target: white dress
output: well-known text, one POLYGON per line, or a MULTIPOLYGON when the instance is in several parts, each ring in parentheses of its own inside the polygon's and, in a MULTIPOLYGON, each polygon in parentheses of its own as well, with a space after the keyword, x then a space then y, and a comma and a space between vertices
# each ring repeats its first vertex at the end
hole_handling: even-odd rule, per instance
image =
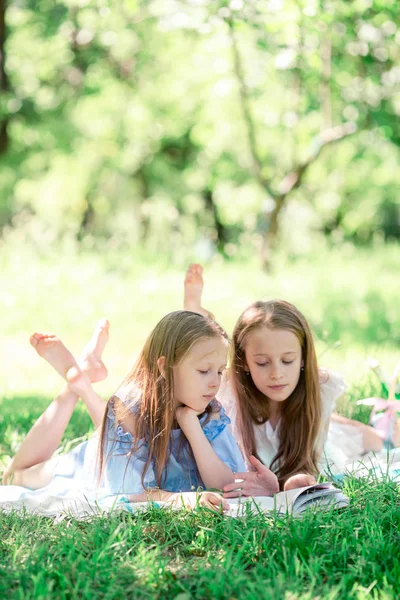
MULTIPOLYGON (((343 394, 347 387, 341 374, 323 370, 321 374, 321 400, 322 404, 321 431, 317 441, 317 447, 321 449, 321 460, 319 466, 320 471, 328 474, 340 474, 345 472, 347 464, 361 457, 363 453, 362 433, 356 427, 333 422, 330 419, 337 399, 343 394)), ((254 425, 255 440, 257 453, 261 460, 266 466, 270 465, 279 448, 279 422, 274 430, 269 421, 261 425, 254 425)), ((225 380, 222 384, 218 395, 218 399, 224 407, 232 422, 233 435, 239 440, 237 412, 237 401, 230 380, 225 380)))

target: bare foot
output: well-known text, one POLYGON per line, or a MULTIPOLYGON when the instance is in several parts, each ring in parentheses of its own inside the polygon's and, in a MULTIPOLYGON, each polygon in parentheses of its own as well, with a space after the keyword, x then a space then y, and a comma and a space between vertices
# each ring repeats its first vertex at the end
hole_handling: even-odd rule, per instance
POLYGON ((36 333, 31 336, 30 341, 31 344, 42 358, 49 362, 68 383, 73 392, 78 396, 84 396, 91 388, 89 376, 81 370, 72 354, 58 337, 52 334, 44 333, 36 333))
POLYGON ((58 337, 52 334, 44 333, 34 333, 30 338, 30 342, 40 356, 52 365, 61 376, 65 379, 68 371, 74 366, 78 366, 72 354, 58 337))
POLYGON ((206 310, 201 305, 201 301, 204 282, 203 279, 203 267, 199 264, 191 264, 187 269, 184 282, 184 301, 183 303, 184 309, 190 311, 198 313, 206 317, 214 318, 212 314, 206 310))
POLYGON ((100 425, 104 414, 105 404, 93 389, 90 380, 89 375, 81 369, 71 353, 62 342, 61 340, 54 335, 45 333, 36 333, 31 336, 30 341, 32 345, 36 350, 38 354, 48 361, 67 382, 69 388, 77 397, 81 397, 87 408, 94 424, 96 428, 100 425))
POLYGON ((184 306, 185 310, 189 310, 197 312, 201 309, 201 300, 204 282, 202 277, 203 269, 201 265, 197 264, 191 264, 187 269, 184 282, 184 306))
POLYGON ((97 382, 107 378, 107 370, 102 360, 102 354, 109 338, 109 324, 108 320, 103 318, 104 319, 99 320, 91 339, 84 349, 82 356, 79 362, 80 367, 88 376, 91 382, 97 382))

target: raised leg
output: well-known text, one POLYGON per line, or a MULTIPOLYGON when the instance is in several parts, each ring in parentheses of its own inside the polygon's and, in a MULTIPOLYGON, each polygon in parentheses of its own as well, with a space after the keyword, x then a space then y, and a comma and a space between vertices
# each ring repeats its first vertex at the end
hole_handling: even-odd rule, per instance
POLYGON ((382 450, 383 446, 383 442, 381 438, 373 428, 358 421, 346 418, 346 417, 334 413, 330 416, 332 421, 346 425, 352 426, 356 428, 361 432, 362 436, 364 453, 371 452, 378 452, 382 450))
POLYGON ((38 353, 44 358, 66 379, 68 383, 34 424, 3 474, 3 483, 21 485, 32 488, 44 487, 51 479, 54 469, 55 459, 50 458, 58 447, 78 400, 81 395, 88 409, 93 422, 96 428, 100 425, 104 414, 105 402, 94 392, 89 381, 99 381, 108 375, 101 357, 102 352, 108 339, 108 322, 104 319, 99 322, 91 339, 84 351, 80 361, 82 369, 78 366, 73 356, 60 340, 55 336, 47 334, 34 334, 31 338, 31 343, 38 353))
POLYGON ((92 388, 87 376, 77 367, 71 367, 67 373, 68 383, 31 428, 18 451, 11 461, 3 475, 3 484, 10 484, 21 485, 34 489, 47 485, 53 476, 55 461, 52 456, 59 445, 79 397, 83 398, 91 416, 97 415, 98 421, 94 421, 96 426, 100 425, 104 412, 105 404, 92 388))
POLYGON ((67 384, 65 385, 59 394, 51 403, 42 415, 38 418, 25 438, 16 454, 11 461, 3 475, 3 484, 13 484, 21 485, 21 471, 50 459, 60 443, 65 430, 68 424, 77 402, 78 397, 67 384))
POLYGON ((100 328, 97 328, 101 335, 96 337, 99 343, 97 345, 92 343, 96 335, 96 331, 84 354, 82 361, 84 368, 82 370, 71 353, 57 336, 51 334, 37 333, 33 334, 30 339, 32 345, 41 357, 51 364, 57 371, 69 384, 72 391, 82 398, 88 410, 95 428, 101 424, 105 408, 105 403, 92 388, 91 381, 99 381, 104 375, 105 367, 101 360, 101 354, 98 350, 99 346, 104 347, 105 343, 102 337, 104 330, 100 328))
POLYGON ((86 346, 78 363, 82 371, 86 372, 92 383, 104 380, 107 376, 107 370, 102 359, 102 354, 109 338, 109 324, 108 320, 103 318, 104 319, 99 320, 92 336, 89 342, 86 346))
POLYGON ((199 313, 206 317, 215 318, 212 314, 201 306, 202 293, 204 284, 203 277, 203 269, 201 265, 197 264, 191 264, 187 269, 184 282, 184 300, 183 305, 185 310, 199 313))
POLYGON ((53 457, 48 460, 30 467, 18 470, 12 472, 8 482, 10 484, 24 487, 35 490, 46 486, 52 481, 57 463, 57 457, 53 457))
POLYGON ((78 365, 77 365, 70 368, 67 373, 66 378, 71 389, 76 395, 82 399, 87 408, 93 423, 96 429, 101 425, 104 415, 106 404, 102 398, 96 393, 92 386, 90 381, 85 372, 80 369, 78 365))

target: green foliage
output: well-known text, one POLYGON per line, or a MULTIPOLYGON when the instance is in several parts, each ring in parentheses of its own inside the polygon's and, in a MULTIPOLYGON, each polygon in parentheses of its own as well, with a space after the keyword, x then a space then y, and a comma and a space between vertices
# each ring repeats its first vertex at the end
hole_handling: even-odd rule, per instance
MULTIPOLYGON (((400 142, 398 88, 399 33, 400 9, 398 3, 371 1, 322 3, 296 2, 211 2, 191 3, 108 2, 76 1, 8 3, 7 12, 6 68, 9 88, 2 100, 1 113, 8 122, 9 148, 1 157, 0 227, 23 229, 25 237, 49 246, 66 235, 89 247, 111 238, 116 246, 141 246, 151 253, 163 253, 175 258, 183 245, 195 245, 209 255, 217 249, 229 257, 239 253, 257 251, 265 236, 274 202, 262 184, 263 179, 277 192, 283 177, 307 160, 319 131, 353 121, 358 132, 327 147, 310 166, 300 186, 291 192, 280 220, 284 228, 296 221, 302 237, 328 236, 334 245, 344 239, 366 244, 381 239, 399 239, 399 216, 396 196, 400 142), (241 71, 234 59, 233 42, 241 60, 241 71), (261 177, 256 176, 255 161, 258 157, 261 177), (255 138, 251 143, 249 127, 254 128, 255 138)), ((286 238, 288 252, 297 252, 298 243, 286 238)))

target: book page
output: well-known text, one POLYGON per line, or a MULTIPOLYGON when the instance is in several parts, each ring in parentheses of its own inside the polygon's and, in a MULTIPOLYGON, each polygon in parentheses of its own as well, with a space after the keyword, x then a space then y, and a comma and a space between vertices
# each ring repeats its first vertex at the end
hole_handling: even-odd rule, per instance
POLYGON ((228 511, 225 511, 225 514, 232 517, 245 516, 249 510, 252 514, 257 514, 260 512, 272 512, 275 510, 276 504, 274 497, 264 496, 260 496, 258 497, 246 497, 230 499, 228 501, 230 507, 228 511))
POLYGON ((273 496, 245 497, 232 499, 228 499, 229 509, 224 513, 229 516, 236 517, 245 516, 249 514, 257 514, 261 512, 291 513, 298 514, 304 512, 308 506, 314 505, 327 506, 331 505, 338 508, 348 505, 348 500, 339 489, 335 488, 330 482, 322 483, 277 493, 273 496))
POLYGON ((335 497, 339 494, 341 494, 340 490, 333 487, 328 489, 316 490, 310 490, 303 493, 297 497, 294 503, 294 510, 299 510, 303 506, 313 503, 318 502, 327 504, 332 501, 332 497, 335 497))
POLYGON ((282 512, 292 512, 297 500, 301 495, 306 493, 312 495, 320 490, 328 490, 332 484, 329 482, 317 484, 300 488, 296 488, 288 491, 280 492, 275 496, 277 504, 282 512))

